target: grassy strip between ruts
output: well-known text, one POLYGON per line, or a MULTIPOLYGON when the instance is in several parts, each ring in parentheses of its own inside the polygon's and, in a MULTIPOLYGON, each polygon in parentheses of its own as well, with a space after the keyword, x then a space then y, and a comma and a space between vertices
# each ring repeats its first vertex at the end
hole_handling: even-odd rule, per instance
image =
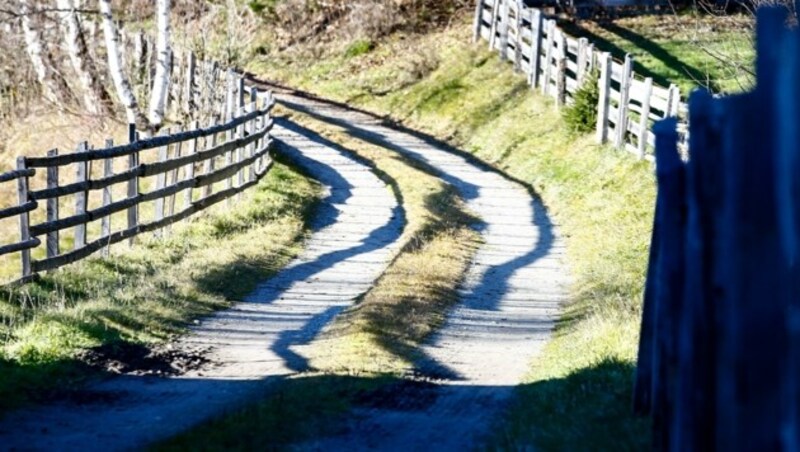
POLYGON ((482 46, 472 45, 469 18, 463 18, 448 29, 431 35, 398 37, 378 45, 373 52, 353 58, 339 56, 297 61, 281 67, 267 59, 253 64, 254 71, 270 78, 385 114, 449 142, 536 188, 554 214, 565 239, 574 282, 572 297, 551 341, 519 390, 516 403, 491 446, 502 449, 517 449, 532 445, 545 450, 643 449, 648 443, 647 421, 631 416, 630 397, 641 310, 641 298, 651 227, 655 190, 652 165, 595 143, 591 137, 570 134, 551 101, 532 92, 523 78, 482 46))
POLYGON ((255 187, 246 193, 234 211, 221 206, 187 223, 176 226, 172 235, 165 239, 143 238, 139 244, 129 250, 122 244, 113 250, 110 259, 92 258, 45 276, 41 280, 19 288, 3 290, 0 307, 0 412, 39 397, 45 397, 57 388, 63 389, 80 384, 81 380, 97 374, 77 359, 83 349, 118 343, 156 343, 182 331, 190 320, 230 306, 230 302, 247 294, 256 284, 281 268, 301 249, 306 223, 320 192, 317 184, 277 161, 266 177, 255 187))
POLYGON ((338 317, 315 342, 301 350, 309 359, 314 372, 284 381, 271 397, 242 410, 197 428, 159 446, 167 450, 203 449, 208 450, 228 449, 249 450, 267 447, 276 448, 334 433, 342 426, 349 409, 391 392, 398 385, 414 384, 399 379, 412 368, 417 346, 442 323, 448 310, 457 300, 456 290, 473 254, 480 244, 480 235, 469 227, 477 220, 465 211, 453 188, 421 166, 392 151, 353 139, 335 127, 298 115, 296 119, 323 133, 331 142, 342 146, 375 167, 377 172, 392 185, 402 201, 406 214, 407 224, 402 238, 403 248, 371 290, 364 294, 353 307, 338 317))

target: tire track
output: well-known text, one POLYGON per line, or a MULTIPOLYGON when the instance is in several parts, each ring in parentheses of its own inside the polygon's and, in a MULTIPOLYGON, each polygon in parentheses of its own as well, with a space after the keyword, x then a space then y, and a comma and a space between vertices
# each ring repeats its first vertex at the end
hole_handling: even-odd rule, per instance
POLYGON ((0 422, 0 450, 113 450, 137 448, 174 435, 268 390, 271 383, 283 376, 306 369, 305 359, 294 348, 310 342, 331 319, 370 287, 396 252, 404 223, 404 213, 391 191, 367 166, 313 136, 299 135, 288 122, 275 126, 273 134, 283 155, 307 171, 327 187, 328 193, 312 223, 313 232, 303 253, 273 278, 263 283, 243 301, 204 320, 176 344, 177 348, 211 345, 211 365, 176 378, 139 377, 125 376, 112 378, 88 388, 85 393, 92 394, 91 401, 63 401, 11 413, 0 422))
POLYGON ((416 372, 436 383, 433 398, 430 389, 419 391, 412 385, 396 394, 393 401, 383 400, 378 407, 365 406, 354 410, 344 434, 297 445, 298 449, 321 450, 463 450, 479 446, 501 414, 515 386, 519 383, 535 357, 549 338, 566 291, 567 276, 563 262, 563 246, 543 205, 521 185, 432 140, 385 125, 374 117, 336 104, 284 92, 276 97, 285 107, 343 128, 350 135, 405 155, 424 165, 458 190, 470 209, 484 221, 479 229, 486 243, 478 252, 460 289, 461 303, 449 316, 443 328, 421 348, 416 372))

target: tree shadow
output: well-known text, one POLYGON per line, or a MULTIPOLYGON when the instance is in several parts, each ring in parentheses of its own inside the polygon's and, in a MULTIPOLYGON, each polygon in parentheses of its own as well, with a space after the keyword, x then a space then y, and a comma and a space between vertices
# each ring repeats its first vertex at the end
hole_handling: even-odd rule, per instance
MULTIPOLYGON (((685 75, 696 83, 705 86, 714 92, 719 91, 719 87, 713 80, 709 80, 706 71, 686 63, 674 55, 666 48, 654 41, 628 28, 622 27, 611 21, 596 21, 598 26, 617 36, 634 44, 641 50, 659 61, 674 72, 685 75)), ((559 24, 568 34, 578 37, 585 37, 595 44, 598 50, 610 52, 617 59, 624 59, 627 52, 622 48, 608 39, 584 27, 579 23, 565 21, 559 24)), ((672 82, 668 77, 653 71, 634 60, 634 71, 644 77, 651 77, 658 85, 669 86, 672 82)))

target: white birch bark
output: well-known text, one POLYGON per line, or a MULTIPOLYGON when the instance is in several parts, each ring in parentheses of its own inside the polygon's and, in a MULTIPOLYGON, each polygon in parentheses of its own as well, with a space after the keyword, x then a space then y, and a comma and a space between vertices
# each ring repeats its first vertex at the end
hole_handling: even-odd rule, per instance
POLYGON ((77 4, 69 0, 57 0, 61 25, 65 40, 65 46, 73 68, 81 84, 83 92, 81 97, 85 108, 91 114, 98 115, 111 113, 110 98, 98 75, 94 62, 91 58, 76 10, 77 4))
POLYGON ((156 47, 156 68, 153 86, 149 106, 149 120, 152 125, 156 127, 160 126, 164 119, 165 109, 169 85, 170 69, 170 0, 157 0, 156 16, 158 33, 156 47))
POLYGON ((126 110, 126 116, 129 123, 136 123, 138 126, 149 129, 149 124, 146 117, 142 114, 136 99, 133 93, 130 82, 124 71, 120 58, 117 28, 113 20, 112 9, 110 0, 98 0, 108 59, 108 65, 109 71, 114 83, 118 98, 126 110))
POLYGON ((22 23, 24 38, 28 55, 35 72, 38 80, 42 87, 45 98, 52 103, 60 106, 64 100, 66 85, 62 78, 59 82, 58 75, 52 73, 51 69, 48 65, 49 56, 45 51, 40 32, 35 27, 31 20, 31 12, 29 0, 19 0, 21 5, 22 23))

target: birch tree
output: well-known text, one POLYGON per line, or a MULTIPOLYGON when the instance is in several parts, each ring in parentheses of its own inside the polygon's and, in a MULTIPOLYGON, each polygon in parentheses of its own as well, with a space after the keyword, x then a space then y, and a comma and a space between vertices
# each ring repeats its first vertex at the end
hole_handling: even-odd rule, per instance
POLYGON ((158 33, 156 47, 156 68, 154 80, 149 106, 149 116, 150 124, 155 127, 159 127, 163 122, 170 78, 171 49, 170 42, 170 0, 157 0, 156 17, 158 33))
POLYGON ((69 88, 66 82, 61 75, 54 68, 51 56, 45 49, 40 30, 37 29, 31 18, 32 14, 30 0, 19 0, 21 8, 21 20, 26 48, 26 50, 39 82, 42 87, 44 96, 50 102, 58 106, 63 107, 68 98, 69 88))
POLYGON ((116 92, 119 99, 125 109, 128 122, 137 124, 140 128, 151 129, 146 117, 143 115, 135 97, 129 80, 125 72, 120 56, 118 35, 117 28, 113 20, 111 0, 98 0, 107 54, 109 71, 113 80, 116 92))
POLYGON ((61 22, 61 26, 64 36, 65 47, 70 59, 73 68, 82 87, 82 98, 84 106, 90 114, 99 115, 106 115, 111 113, 111 99, 99 76, 93 60, 90 56, 85 37, 76 10, 78 4, 68 0, 57 0, 57 5, 61 22))

